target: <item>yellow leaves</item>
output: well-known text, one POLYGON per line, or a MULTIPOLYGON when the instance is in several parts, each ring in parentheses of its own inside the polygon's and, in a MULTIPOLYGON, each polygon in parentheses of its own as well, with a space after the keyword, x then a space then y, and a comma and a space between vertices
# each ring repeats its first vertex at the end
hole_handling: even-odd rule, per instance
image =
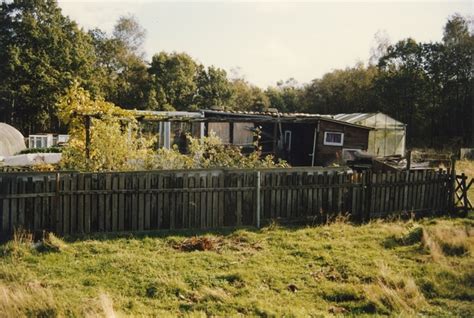
POLYGON ((63 153, 61 164, 63 168, 88 171, 110 171, 156 169, 178 169, 232 167, 240 168, 275 167, 287 166, 284 162, 275 163, 272 156, 261 157, 261 149, 258 145, 258 136, 255 144, 256 150, 249 155, 243 155, 239 147, 224 145, 215 134, 199 139, 188 136, 188 144, 189 154, 181 154, 177 148, 152 150, 156 138, 147 138, 139 134, 139 125, 132 113, 102 99, 93 100, 87 91, 80 88, 76 82, 58 102, 59 118, 64 122, 69 124, 70 139, 63 153), (89 158, 86 155, 86 135, 85 116, 91 116, 89 158))
POLYGON ((70 139, 67 146, 63 152, 62 167, 70 169, 97 171, 126 170, 133 170, 143 168, 144 163, 150 161, 147 157, 152 153, 151 148, 153 141, 137 136, 138 124, 132 113, 102 99, 93 100, 87 91, 79 87, 76 82, 60 100, 58 104, 59 118, 64 122, 69 124, 70 139), (86 158, 86 143, 85 138, 86 134, 85 121, 85 116, 91 116, 90 139, 90 158, 86 158))

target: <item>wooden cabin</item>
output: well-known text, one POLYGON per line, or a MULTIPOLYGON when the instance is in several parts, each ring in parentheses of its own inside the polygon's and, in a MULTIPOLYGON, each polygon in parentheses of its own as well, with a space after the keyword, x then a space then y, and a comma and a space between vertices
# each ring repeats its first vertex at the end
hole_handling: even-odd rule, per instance
POLYGON ((350 160, 350 153, 356 150, 367 151, 368 147, 369 133, 371 128, 314 114, 266 112, 248 112, 209 110, 202 110, 205 121, 205 134, 209 135, 212 130, 224 143, 236 145, 243 147, 244 151, 252 151, 256 132, 259 128, 261 137, 260 144, 264 155, 269 154, 287 161, 293 166, 325 166, 335 163, 342 163, 346 158, 350 160))

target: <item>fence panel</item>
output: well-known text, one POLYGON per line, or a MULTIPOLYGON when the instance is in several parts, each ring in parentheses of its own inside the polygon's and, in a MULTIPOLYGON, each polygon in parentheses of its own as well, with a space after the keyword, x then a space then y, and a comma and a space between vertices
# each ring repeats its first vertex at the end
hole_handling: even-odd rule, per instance
MULTIPOLYGON (((256 225, 257 170, 245 169, 212 169, 208 170, 101 173, 76 173, 72 172, 44 173, 25 172, 13 173, 0 173, 0 235, 10 235, 16 227, 22 227, 33 231, 50 230, 62 235, 116 231, 132 231, 174 229, 202 229, 226 226, 256 225)), ((429 213, 446 212, 450 207, 450 196, 453 190, 452 174, 445 171, 418 171, 387 173, 348 173, 335 170, 309 168, 305 169, 260 169, 260 216, 263 221, 271 219, 285 219, 289 220, 310 219, 321 223, 340 213, 349 213, 354 220, 366 221, 372 218, 381 218, 402 213, 429 213)), ((467 178, 459 176, 458 187, 468 188, 467 178)))

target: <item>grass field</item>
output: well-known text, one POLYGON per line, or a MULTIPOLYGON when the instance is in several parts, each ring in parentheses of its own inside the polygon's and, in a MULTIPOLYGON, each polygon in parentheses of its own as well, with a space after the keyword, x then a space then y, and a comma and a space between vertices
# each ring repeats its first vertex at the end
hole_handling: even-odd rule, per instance
POLYGON ((25 316, 53 317, 58 316, 205 316, 209 315, 228 316, 248 315, 257 316, 327 316, 345 314, 399 314, 412 316, 416 313, 437 316, 474 316, 474 219, 432 219, 430 220, 386 223, 376 222, 360 226, 339 222, 330 225, 313 227, 287 228, 272 225, 261 230, 244 229, 222 233, 202 233, 196 236, 170 234, 103 236, 66 242, 51 235, 33 246, 29 235, 18 233, 16 239, 0 246, 0 316, 10 317, 25 316))

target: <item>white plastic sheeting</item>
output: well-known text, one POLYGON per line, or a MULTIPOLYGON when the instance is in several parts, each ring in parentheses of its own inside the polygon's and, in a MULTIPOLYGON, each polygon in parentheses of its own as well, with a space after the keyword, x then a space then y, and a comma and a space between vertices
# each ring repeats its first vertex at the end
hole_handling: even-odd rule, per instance
POLYGON ((61 153, 35 153, 31 154, 25 154, 6 157, 3 160, 3 166, 28 166, 42 164, 54 164, 58 163, 61 159, 61 153))
POLYGON ((26 147, 23 135, 19 131, 13 127, 9 125, 4 123, 0 123, 0 156, 3 157, 11 156, 20 151, 26 149, 26 147))

